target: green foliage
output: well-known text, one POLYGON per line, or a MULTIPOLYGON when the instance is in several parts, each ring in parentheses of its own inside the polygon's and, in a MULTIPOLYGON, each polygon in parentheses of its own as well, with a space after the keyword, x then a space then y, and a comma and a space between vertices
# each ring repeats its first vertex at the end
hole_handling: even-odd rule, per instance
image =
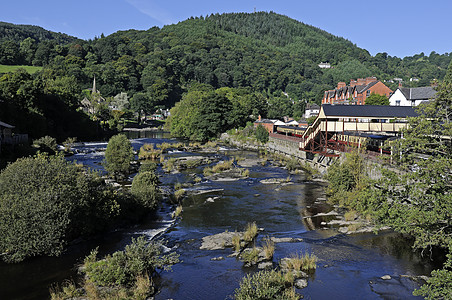
POLYGON ((158 185, 159 181, 157 175, 152 171, 145 171, 143 172, 139 172, 133 179, 131 188, 130 192, 136 199, 141 206, 147 209, 155 209, 159 202, 160 196, 158 185))
POLYGON ((119 134, 110 138, 105 153, 105 162, 104 164, 105 168, 110 175, 116 177, 124 177, 129 174, 130 167, 130 163, 134 158, 133 150, 130 142, 125 135, 119 134))
POLYGON ((60 255, 67 242, 75 238, 104 229, 118 213, 118 205, 112 192, 96 174, 89 172, 85 172, 75 165, 68 163, 62 156, 55 156, 37 155, 39 156, 20 159, 10 165, 0 173, 0 252, 6 254, 1 257, 6 261, 13 262, 21 261, 27 257, 41 255, 60 255))
POLYGON ((243 235, 243 240, 244 238, 245 242, 249 242, 253 241, 256 236, 257 236, 258 230, 257 226, 255 222, 251 223, 248 223, 246 227, 245 231, 243 235))
POLYGON ((258 125, 255 130, 255 136, 258 141, 264 144, 268 142, 269 137, 269 133, 268 132, 262 125, 258 125))
POLYGON ((242 281, 239 288, 235 290, 234 298, 238 300, 259 299, 271 299, 292 300, 301 298, 295 292, 291 281, 288 281, 282 273, 274 270, 262 271, 246 276, 242 281))
POLYGON ((367 105, 389 105, 389 99, 388 97, 384 95, 380 95, 375 93, 373 93, 368 97, 366 98, 365 103, 367 105))
MULTIPOLYGON (((135 289, 135 295, 140 284, 138 278, 149 278, 156 274, 157 271, 162 269, 166 270, 170 270, 171 266, 179 262, 179 254, 173 253, 162 255, 162 245, 154 242, 147 242, 143 236, 136 239, 132 239, 132 243, 126 246, 123 251, 118 251, 100 260, 97 260, 97 249, 92 251, 90 255, 85 258, 82 271, 86 274, 87 281, 93 284, 96 290, 100 290, 101 287, 120 288, 135 289)), ((150 296, 151 288, 150 290, 149 280, 146 280, 147 284, 142 284, 141 293, 150 296), (148 291, 143 287, 149 287, 148 291)), ((137 299, 132 297, 128 299, 137 299)))
POLYGON ((316 268, 316 263, 318 259, 315 255, 306 253, 307 254, 302 255, 301 253, 297 253, 291 257, 284 260, 284 261, 286 265, 287 269, 297 271, 304 271, 315 270, 316 268))
POLYGON ((242 260, 246 263, 250 265, 256 264, 258 262, 260 251, 259 249, 254 247, 254 248, 247 250, 249 249, 245 249, 243 253, 241 255, 242 260))
POLYGON ((142 172, 155 172, 157 169, 157 164, 155 162, 151 162, 145 161, 147 162, 141 163, 139 170, 140 174, 142 172))
POLYGON ((37 148, 39 151, 44 152, 51 154, 55 154, 57 152, 58 146, 55 138, 49 136, 45 136, 33 141, 33 147, 37 148))

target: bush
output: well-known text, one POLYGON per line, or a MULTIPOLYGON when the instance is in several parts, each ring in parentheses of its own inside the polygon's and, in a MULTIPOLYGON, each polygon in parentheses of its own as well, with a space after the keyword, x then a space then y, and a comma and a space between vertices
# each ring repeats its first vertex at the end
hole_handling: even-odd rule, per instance
POLYGON ((33 147, 37 148, 40 152, 45 152, 52 155, 56 153, 58 149, 58 146, 55 138, 49 136, 45 136, 33 141, 33 147))
POLYGON ((141 172, 136 175, 133 180, 130 192, 135 197, 139 204, 145 208, 150 209, 154 209, 157 205, 160 199, 160 196, 158 186, 159 181, 157 176, 154 172, 144 171, 146 172, 141 172))
POLYGON ((131 286, 134 282, 136 277, 140 275, 154 275, 157 269, 162 269, 169 270, 174 264, 179 262, 178 255, 174 253, 162 255, 160 244, 154 242, 148 243, 143 236, 136 239, 132 239, 132 243, 126 246, 124 251, 117 251, 111 255, 107 255, 103 260, 96 260, 97 253, 97 249, 92 251, 90 255, 86 257, 82 268, 88 279, 99 286, 117 286, 115 285, 131 286))
POLYGON ((234 298, 238 300, 261 299, 269 299, 292 300, 301 298, 296 294, 292 285, 293 282, 288 281, 282 273, 274 270, 269 271, 261 271, 251 275, 247 275, 242 281, 239 288, 235 290, 234 298))
POLYGON ((139 170, 140 174, 142 172, 150 171, 148 172, 155 172, 157 169, 157 164, 153 162, 148 162, 148 161, 146 162, 141 164, 139 170))
POLYGON ((108 173, 112 176, 116 178, 121 177, 123 178, 129 174, 130 163, 134 158, 133 150, 130 142, 125 135, 119 134, 110 138, 105 153, 105 161, 104 166, 108 173))
POLYGON ((268 142, 269 138, 269 134, 267 130, 261 125, 258 125, 255 130, 255 136, 258 141, 264 144, 268 142))
POLYGON ((104 229, 119 213, 118 205, 114 193, 97 174, 83 170, 74 164, 68 162, 61 156, 50 156, 42 154, 35 157, 22 158, 11 164, 0 173, 0 253, 5 253, 2 257, 7 262, 17 262, 31 256, 44 255, 60 255, 65 245, 69 240, 104 229))

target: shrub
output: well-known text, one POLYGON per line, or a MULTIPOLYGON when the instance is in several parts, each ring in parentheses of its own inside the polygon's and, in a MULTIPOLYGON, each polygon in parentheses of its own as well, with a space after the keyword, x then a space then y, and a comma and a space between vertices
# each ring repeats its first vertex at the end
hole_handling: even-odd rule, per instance
POLYGON ((60 255, 69 240, 101 230, 108 226, 119 213, 119 209, 116 196, 113 192, 96 173, 86 171, 73 164, 66 161, 61 155, 55 156, 49 156, 42 154, 35 157, 22 158, 11 164, 0 173, 0 253, 5 253, 2 257, 5 261, 17 262, 31 256, 44 255, 60 255))
MULTIPOLYGON (((141 298, 141 296, 149 296, 151 283, 149 278, 156 274, 157 269, 169 270, 174 264, 179 262, 179 255, 173 253, 162 255, 161 248, 161 244, 153 242, 148 243, 142 236, 136 239, 132 239, 132 243, 126 246, 124 251, 117 251, 111 255, 107 255, 104 259, 97 260, 97 249, 92 251, 85 259, 82 269, 86 276, 87 282, 93 285, 90 289, 100 291, 99 287, 124 288, 133 289, 133 293, 136 297, 141 298)), ((128 299, 135 299, 131 297, 128 299)))
POLYGON ((147 172, 141 172, 134 177, 131 188, 130 192, 136 199, 140 205, 148 209, 154 209, 157 205, 159 201, 160 197, 158 186, 159 181, 157 175, 153 172, 145 171, 147 172))
POLYGON ((151 172, 155 172, 157 169, 157 164, 153 162, 146 161, 146 162, 141 164, 139 170, 139 172, 144 172, 148 171, 151 172))
POLYGON ((257 263, 258 262, 260 250, 259 249, 254 247, 250 250, 246 249, 242 254, 241 257, 245 263, 252 265, 257 263))
POLYGON ((269 139, 269 134, 267 130, 261 125, 258 125, 255 130, 255 136, 257 140, 263 144, 267 143, 269 139))
POLYGON ((292 285, 292 282, 288 282, 282 273, 274 270, 268 271, 261 271, 245 277, 240 284, 239 288, 235 290, 234 298, 238 300, 261 299, 269 299, 292 300, 299 299, 299 295, 296 294, 292 285))
POLYGON ((39 151, 48 153, 53 155, 57 152, 58 148, 58 146, 55 138, 49 136, 45 136, 33 141, 33 147, 37 148, 39 151))
POLYGON ((178 255, 174 253, 162 255, 161 248, 161 244, 154 242, 147 242, 144 236, 141 236, 136 239, 132 239, 132 243, 126 246, 124 250, 115 252, 111 255, 107 255, 103 260, 96 260, 97 250, 93 250, 84 260, 83 271, 91 281, 101 286, 130 285, 138 275, 152 275, 159 269, 170 270, 172 265, 179 262, 178 255))
POLYGON ((105 159, 104 166, 107 171, 110 175, 116 177, 124 177, 128 175, 130 167, 130 163, 134 158, 133 150, 130 142, 125 135, 119 134, 110 138, 105 153, 105 159))

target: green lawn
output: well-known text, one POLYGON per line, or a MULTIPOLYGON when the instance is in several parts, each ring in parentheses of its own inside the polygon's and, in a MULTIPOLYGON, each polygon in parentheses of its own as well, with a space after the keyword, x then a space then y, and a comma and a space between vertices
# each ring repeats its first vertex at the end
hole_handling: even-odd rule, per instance
POLYGON ((0 74, 4 73, 13 72, 18 69, 21 68, 25 69, 28 73, 32 74, 42 69, 42 67, 32 66, 11 65, 1 65, 0 63, 0 74))

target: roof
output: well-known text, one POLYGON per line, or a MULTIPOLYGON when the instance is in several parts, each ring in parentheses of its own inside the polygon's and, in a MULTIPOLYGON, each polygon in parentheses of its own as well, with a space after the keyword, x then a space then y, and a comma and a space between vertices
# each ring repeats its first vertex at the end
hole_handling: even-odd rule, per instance
POLYGON ((0 127, 11 128, 11 129, 16 127, 12 125, 10 125, 8 124, 0 121, 0 127))
POLYGON ((407 100, 412 100, 410 101, 417 100, 428 100, 434 98, 435 98, 437 91, 432 87, 418 87, 416 88, 399 88, 407 100))
POLYGON ((361 105, 341 105, 323 104, 322 109, 325 116, 352 117, 357 117, 388 118, 392 117, 396 118, 417 117, 418 115, 414 108, 410 106, 383 106, 361 105))

